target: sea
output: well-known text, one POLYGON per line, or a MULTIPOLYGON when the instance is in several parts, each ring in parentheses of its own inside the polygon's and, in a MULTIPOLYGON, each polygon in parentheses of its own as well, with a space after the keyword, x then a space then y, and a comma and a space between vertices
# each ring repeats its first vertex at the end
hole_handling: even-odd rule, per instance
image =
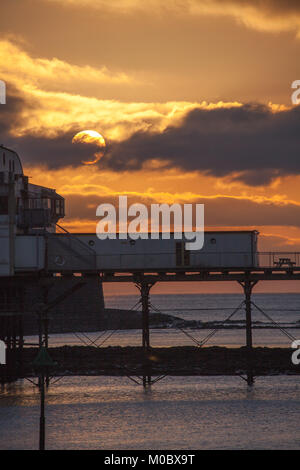
MULTIPOLYGON (((248 387, 246 382, 238 376, 165 377, 146 389, 126 377, 88 376, 53 378, 46 393, 46 449, 95 450, 187 450, 222 449, 300 449, 300 375, 271 375, 266 377, 257 377, 253 387, 248 387)), ((245 345, 245 316, 242 296, 238 294, 158 294, 151 296, 152 309, 176 317, 167 324, 151 328, 150 339, 152 347, 165 347, 191 345, 204 340, 213 332, 205 345, 236 347, 245 345), (181 328, 179 319, 189 321, 187 328, 181 328)), ((39 429, 40 397, 37 385, 25 379, 1 387, 0 392, 0 449, 37 449, 39 442, 39 429)), ((300 339, 300 294, 253 294, 253 346, 290 347, 293 339, 300 339)), ((50 335, 49 346, 56 346, 94 343, 100 347, 141 345, 141 330, 111 330, 106 332, 50 335)), ((132 295, 106 296, 106 308, 131 309, 139 299, 132 295)), ((37 338, 29 337, 27 341, 32 342, 37 338)))

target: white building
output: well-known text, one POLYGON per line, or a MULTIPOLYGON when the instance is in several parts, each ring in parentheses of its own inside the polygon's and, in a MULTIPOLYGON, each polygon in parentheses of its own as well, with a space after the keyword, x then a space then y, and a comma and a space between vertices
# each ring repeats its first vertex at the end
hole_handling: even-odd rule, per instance
POLYGON ((55 224, 65 215, 64 208, 64 198, 58 195, 55 190, 41 186, 35 185, 28 182, 28 177, 24 175, 22 165, 18 154, 14 151, 3 146, 0 146, 0 252, 0 276, 8 276, 13 275, 15 271, 16 251, 18 248, 16 245, 16 237, 21 234, 26 235, 40 234, 46 231, 55 232, 55 224))
POLYGON ((160 233, 158 239, 121 240, 117 237, 113 240, 99 240, 95 233, 76 234, 56 233, 56 225, 59 219, 65 217, 64 198, 57 194, 55 190, 29 183, 28 177, 24 175, 20 159, 16 152, 1 146, 0 154, 0 276, 12 276, 17 273, 29 273, 36 271, 55 273, 122 271, 176 270, 184 268, 198 269, 205 268, 241 268, 257 266, 257 231, 228 231, 204 232, 204 247, 200 250, 186 250, 186 240, 178 240, 171 234, 170 239, 163 239, 160 233))

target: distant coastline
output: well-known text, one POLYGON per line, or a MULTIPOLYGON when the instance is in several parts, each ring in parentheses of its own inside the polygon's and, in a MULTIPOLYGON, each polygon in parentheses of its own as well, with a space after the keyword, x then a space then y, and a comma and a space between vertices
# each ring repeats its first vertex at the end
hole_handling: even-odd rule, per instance
MULTIPOLYGON (((149 323, 151 328, 180 328, 203 329, 219 329, 245 329, 245 320, 240 319, 236 320, 230 320, 226 322, 217 320, 208 321, 196 320, 187 320, 174 315, 156 312, 150 312, 149 317, 149 323)), ((102 314, 101 325, 101 330, 120 330, 137 329, 142 328, 142 312, 124 309, 118 309, 106 308, 102 314)), ((252 321, 252 328, 257 329, 272 328, 276 329, 276 325, 263 321, 256 321, 252 321)), ((289 329, 299 329, 300 325, 300 319, 299 321, 288 326, 289 329)))

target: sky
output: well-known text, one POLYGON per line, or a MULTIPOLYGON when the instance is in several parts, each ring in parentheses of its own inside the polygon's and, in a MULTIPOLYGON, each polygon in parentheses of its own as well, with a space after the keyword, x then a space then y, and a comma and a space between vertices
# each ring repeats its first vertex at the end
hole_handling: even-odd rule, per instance
POLYGON ((60 223, 70 231, 95 232, 97 205, 103 202, 115 202, 119 195, 128 195, 133 202, 156 203, 205 203, 205 228, 216 229, 257 229, 260 233, 259 250, 300 251, 300 106, 292 103, 292 82, 300 78, 300 2, 295 0, 71 0, 0 0, 0 77, 7 85, 7 104, 0 107, 0 143, 15 149, 19 153, 31 182, 54 188, 66 198, 67 217, 60 223), (106 141, 105 150, 100 152, 95 143, 74 142, 74 135, 86 129, 100 132, 106 141))

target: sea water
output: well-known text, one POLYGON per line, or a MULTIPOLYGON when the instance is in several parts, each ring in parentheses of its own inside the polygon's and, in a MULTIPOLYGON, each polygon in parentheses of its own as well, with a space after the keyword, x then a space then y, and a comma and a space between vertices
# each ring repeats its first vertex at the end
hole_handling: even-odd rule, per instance
MULTIPOLYGON (((126 377, 65 377, 56 382, 52 382, 46 394, 46 449, 137 449, 154 450, 169 449, 182 450, 205 449, 300 449, 299 413, 300 409, 300 380, 298 376, 281 375, 256 378, 255 386, 251 388, 239 377, 166 377, 146 390, 126 377)), ((2 387, 0 395, 0 449, 34 449, 38 448, 39 416, 39 389, 27 380, 20 381, 2 387)), ((243 297, 235 294, 203 295, 159 295, 151 297, 153 304, 161 311, 184 319, 197 321, 200 328, 187 330, 200 340, 212 329, 207 328, 201 329, 201 324, 209 322, 213 329, 237 307, 243 297)), ((285 328, 295 337, 300 339, 299 320, 300 294, 258 294, 252 299, 273 321, 258 312, 253 313, 254 328, 253 332, 255 345, 290 347, 290 339, 274 327, 275 323, 285 328)), ((208 344, 214 344, 238 347, 245 344, 244 315, 242 310, 235 315, 229 328, 225 330, 220 329, 208 344)), ((169 346, 193 344, 189 338, 180 331, 170 327, 151 330, 151 344, 155 346, 169 346)), ((115 332, 104 345, 141 345, 141 334, 139 330, 115 332)), ((113 308, 129 308, 136 302, 136 298, 128 296, 106 298, 106 306, 113 308)), ((52 345, 77 344, 81 341, 73 335, 53 335, 49 340, 52 345)), ((97 333, 88 333, 89 337, 96 339, 97 333)))
MULTIPOLYGON (((190 336, 194 337, 196 341, 202 341, 213 330, 218 329, 206 345, 219 346, 239 347, 245 345, 245 311, 243 305, 229 321, 225 322, 223 327, 222 323, 242 302, 244 296, 237 294, 186 294, 170 295, 151 295, 151 302, 155 310, 189 321, 197 322, 197 328, 184 328, 191 336, 185 335, 181 329, 176 328, 176 322, 170 323, 168 328, 151 327, 150 342, 153 347, 187 346, 196 344, 190 336)), ((253 346, 291 347, 291 339, 280 330, 279 326, 298 339, 300 339, 300 294, 257 294, 252 296, 253 301, 267 316, 253 306, 252 310, 253 332, 253 346)), ((90 340, 104 346, 141 346, 142 337, 141 330, 109 330, 105 332, 87 333, 87 337, 83 335, 65 334, 50 335, 49 346, 61 346, 65 344, 73 345, 88 344, 90 340)), ((105 302, 107 308, 128 309, 132 308, 138 300, 137 296, 129 295, 107 296, 105 302)), ((27 341, 34 342, 34 337, 29 337, 27 341)))

